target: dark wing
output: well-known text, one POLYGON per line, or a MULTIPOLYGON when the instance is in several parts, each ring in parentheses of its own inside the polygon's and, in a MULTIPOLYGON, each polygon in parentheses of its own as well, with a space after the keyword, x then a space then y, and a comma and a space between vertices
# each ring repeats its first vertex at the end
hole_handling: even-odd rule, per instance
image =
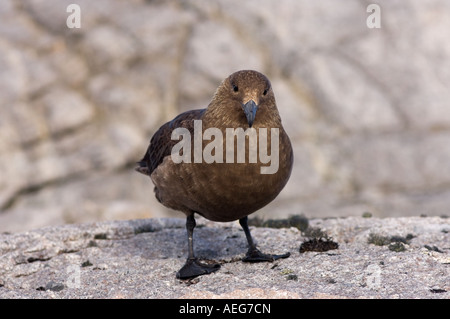
POLYGON ((180 127, 187 128, 193 135, 194 120, 200 120, 202 117, 206 109, 198 109, 185 112, 180 114, 171 121, 168 122, 161 126, 151 139, 150 144, 143 158, 137 163, 139 165, 135 169, 139 172, 150 176, 157 166, 163 162, 164 157, 170 155, 172 148, 180 141, 171 139, 171 135, 173 130, 180 127))

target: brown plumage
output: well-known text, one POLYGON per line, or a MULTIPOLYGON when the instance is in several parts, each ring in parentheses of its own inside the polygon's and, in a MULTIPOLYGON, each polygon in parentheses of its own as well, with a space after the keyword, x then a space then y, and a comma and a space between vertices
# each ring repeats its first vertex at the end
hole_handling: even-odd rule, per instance
MULTIPOLYGON (((177 274, 177 278, 188 278, 212 272, 218 269, 218 265, 210 266, 202 264, 194 257, 192 235, 195 224, 194 214, 197 213, 210 220, 221 222, 239 220, 245 232, 249 245, 249 250, 244 260, 249 262, 268 261, 289 256, 289 254, 279 255, 266 255, 256 249, 247 226, 247 216, 268 204, 278 195, 289 179, 293 162, 293 153, 289 138, 283 129, 270 82, 264 75, 255 71, 246 70, 233 73, 220 84, 207 108, 184 112, 162 126, 154 135, 144 156, 136 170, 150 176, 155 186, 155 195, 162 204, 170 208, 181 211, 187 215, 187 226, 189 247, 189 256, 185 265, 177 274), (235 142, 233 163, 226 162, 226 128, 241 128, 245 130, 250 127, 255 128, 260 140, 260 128, 267 128, 267 140, 268 154, 271 154, 271 128, 279 129, 279 147, 278 170, 272 174, 261 174, 261 167, 267 167, 269 163, 262 163, 258 155, 256 164, 249 161, 249 137, 246 137, 245 149, 246 158, 244 163, 237 163, 237 146, 235 142), (194 146, 194 120, 201 120, 203 133, 207 128, 217 128, 223 133, 223 163, 193 163, 194 146), (171 139, 172 131, 177 128, 186 128, 191 134, 192 158, 191 163, 174 163, 171 156, 172 148, 180 141, 171 139)), ((202 150, 211 141, 203 139, 202 150)))

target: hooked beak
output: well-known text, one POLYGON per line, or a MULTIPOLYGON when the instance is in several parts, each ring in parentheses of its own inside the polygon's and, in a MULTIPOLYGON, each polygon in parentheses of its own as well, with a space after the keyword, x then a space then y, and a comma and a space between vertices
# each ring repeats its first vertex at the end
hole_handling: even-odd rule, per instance
POLYGON ((243 110, 248 122, 249 126, 249 128, 251 128, 255 119, 257 108, 258 110, 258 106, 252 99, 247 102, 248 103, 242 104, 242 106, 243 110))

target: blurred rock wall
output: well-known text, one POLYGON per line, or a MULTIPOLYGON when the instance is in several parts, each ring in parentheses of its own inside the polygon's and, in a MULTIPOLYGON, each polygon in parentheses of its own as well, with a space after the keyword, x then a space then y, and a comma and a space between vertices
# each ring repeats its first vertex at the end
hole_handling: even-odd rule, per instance
POLYGON ((369 1, 346 0, 334 1, 282 0, 278 1, 196 0, 147 1, 103 0, 1 0, 0 9, 0 231, 15 231, 53 224, 173 215, 155 201, 151 181, 133 170, 134 162, 142 156, 154 131, 162 124, 181 111, 206 106, 221 80, 238 69, 257 69, 271 79, 285 127, 291 137, 295 152, 295 166, 289 183, 277 200, 262 210, 262 216, 276 217, 302 213, 309 217, 361 215, 366 210, 377 216, 447 215, 450 201, 450 2, 443 0, 421 1, 377 0, 381 10, 381 28, 368 28, 367 23, 369 1), (81 28, 67 28, 68 6, 73 2, 81 8, 81 28))

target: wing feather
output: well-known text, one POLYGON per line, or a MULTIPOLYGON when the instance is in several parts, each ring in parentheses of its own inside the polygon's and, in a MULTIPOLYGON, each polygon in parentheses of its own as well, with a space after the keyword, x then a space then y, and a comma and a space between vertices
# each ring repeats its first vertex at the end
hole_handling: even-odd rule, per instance
POLYGON ((196 110, 191 110, 180 114, 170 121, 161 126, 151 139, 149 146, 143 158, 137 163, 139 165, 134 169, 141 173, 150 176, 155 169, 161 164, 166 156, 169 156, 174 145, 178 143, 178 140, 171 140, 172 131, 177 128, 187 128, 193 135, 194 120, 200 120, 202 117, 206 109, 198 109, 196 110))

